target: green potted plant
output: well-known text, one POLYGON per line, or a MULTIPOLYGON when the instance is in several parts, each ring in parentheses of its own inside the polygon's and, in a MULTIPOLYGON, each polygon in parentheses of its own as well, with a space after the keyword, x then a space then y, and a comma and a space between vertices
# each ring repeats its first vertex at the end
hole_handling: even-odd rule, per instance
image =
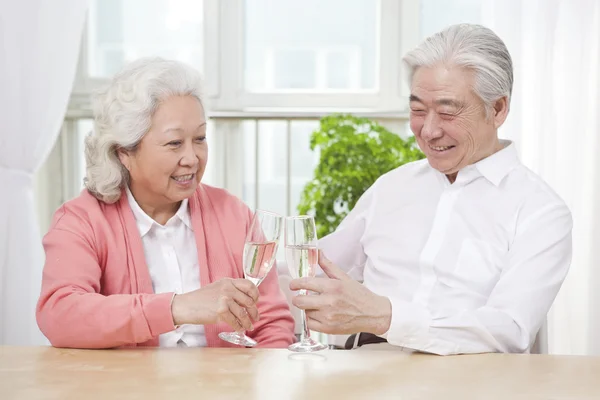
POLYGON ((320 119, 320 128, 311 134, 310 149, 320 151, 319 162, 315 169, 313 179, 304 187, 298 207, 299 213, 313 215, 317 226, 318 236, 322 237, 334 231, 342 220, 352 209, 360 197, 381 175, 406 163, 424 158, 424 154, 417 148, 414 137, 404 139, 375 122, 368 119, 344 114, 333 114, 320 119))

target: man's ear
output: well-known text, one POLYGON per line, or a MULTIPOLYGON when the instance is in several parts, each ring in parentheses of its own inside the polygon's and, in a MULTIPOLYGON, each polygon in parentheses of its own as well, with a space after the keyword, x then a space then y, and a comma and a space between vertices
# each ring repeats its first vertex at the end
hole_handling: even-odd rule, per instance
POLYGON ((497 129, 504 123, 507 117, 509 110, 509 105, 507 96, 505 96, 495 101, 492 108, 493 112, 494 127, 497 129))

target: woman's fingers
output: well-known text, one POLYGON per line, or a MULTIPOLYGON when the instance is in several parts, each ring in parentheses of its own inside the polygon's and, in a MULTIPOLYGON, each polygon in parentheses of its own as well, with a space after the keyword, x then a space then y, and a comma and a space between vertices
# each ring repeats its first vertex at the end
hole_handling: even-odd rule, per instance
POLYGON ((222 297, 219 301, 218 315, 220 320, 231 326, 235 331, 252 330, 253 326, 249 316, 245 308, 241 307, 238 303, 231 298, 227 297, 222 297))

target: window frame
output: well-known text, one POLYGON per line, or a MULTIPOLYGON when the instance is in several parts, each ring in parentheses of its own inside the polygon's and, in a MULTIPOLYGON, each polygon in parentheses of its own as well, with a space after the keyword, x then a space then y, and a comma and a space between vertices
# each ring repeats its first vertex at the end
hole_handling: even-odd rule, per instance
POLYGON ((378 90, 351 90, 323 92, 293 91, 283 93, 278 91, 270 92, 246 92, 244 85, 244 0, 232 0, 219 3, 220 15, 216 39, 220 44, 216 47, 223 50, 218 55, 220 68, 214 69, 216 62, 207 66, 205 57, 205 75, 215 77, 219 83, 217 91, 209 96, 210 108, 217 111, 236 110, 261 110, 273 108, 274 104, 283 109, 339 109, 350 110, 407 112, 408 85, 405 81, 401 58, 404 53, 418 44, 419 40, 420 2, 407 0, 379 0, 379 16, 380 30, 378 34, 378 90))

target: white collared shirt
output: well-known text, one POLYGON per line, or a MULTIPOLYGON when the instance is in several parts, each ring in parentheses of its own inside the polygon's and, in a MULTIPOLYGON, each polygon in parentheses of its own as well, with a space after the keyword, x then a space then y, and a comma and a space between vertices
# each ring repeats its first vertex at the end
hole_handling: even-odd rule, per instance
MULTIPOLYGON (((127 189, 128 200, 136 221, 142 239, 146 261, 150 274, 155 293, 161 293, 174 292, 178 294, 189 292, 201 288, 197 248, 189 211, 187 199, 183 200, 176 214, 168 220, 164 226, 156 222, 141 209, 129 189, 127 189)), ((176 330, 159 335, 159 346, 164 347, 179 347, 183 346, 196 347, 205 347, 207 344, 203 325, 181 325, 176 330)))
POLYGON ((507 146, 493 155, 460 171, 455 182, 451 185, 446 176, 435 170, 424 160, 405 165, 382 176, 363 196, 335 232, 321 240, 319 244, 327 257, 375 293, 389 298, 392 305, 391 327, 385 335, 390 344, 438 354, 450 354, 492 352, 528 352, 569 269, 572 249, 571 237, 572 221, 570 212, 562 200, 537 176, 520 163, 513 143, 503 142, 507 146))

